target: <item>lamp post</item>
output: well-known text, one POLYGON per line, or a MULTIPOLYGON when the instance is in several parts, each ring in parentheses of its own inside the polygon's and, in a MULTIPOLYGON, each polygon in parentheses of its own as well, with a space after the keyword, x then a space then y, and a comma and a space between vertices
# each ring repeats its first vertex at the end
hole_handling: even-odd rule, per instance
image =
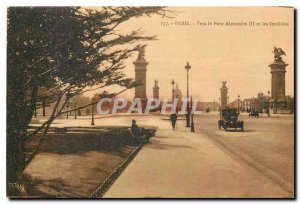
POLYGON ((174 102, 174 91, 175 93, 174 86, 175 82, 174 79, 173 79, 171 83, 172 85, 172 102, 174 102))
POLYGON ((91 104, 92 112, 92 118, 91 125, 95 125, 94 120, 94 104, 96 99, 95 98, 94 96, 92 99, 92 106, 91 104))
MULTIPOLYGON (((195 132, 194 127, 194 118, 193 117, 194 115, 192 111, 191 116, 191 132, 195 132)), ((192 102, 192 95, 191 97, 191 104, 192 102)))
POLYGON ((74 119, 77 119, 77 113, 76 115, 77 109, 76 111, 77 106, 76 108, 76 102, 74 97, 74 101, 75 105, 74 103, 75 107, 75 114, 74 119))
MULTIPOLYGON (((177 101, 176 108, 176 112, 178 115, 178 103, 177 101)), ((179 97, 177 93, 176 97, 178 101, 179 99, 179 97)))
POLYGON ((219 98, 219 107, 220 117, 221 115, 221 98, 219 98))
POLYGON ((91 125, 95 125, 94 120, 94 106, 93 103, 91 109, 92 107, 92 118, 91 125))
POLYGON ((70 98, 70 93, 71 92, 67 91, 66 96, 67 104, 66 102, 67 114, 67 118, 68 120, 68 115, 69 111, 68 113, 70 104, 69 96, 70 98))
POLYGON ((69 109, 69 106, 68 101, 66 105, 67 111, 67 118, 68 120, 68 115, 69 111, 68 113, 69 109))
POLYGON ((43 110, 42 108, 43 112, 43 116, 45 116, 46 106, 46 100, 44 98, 42 101, 43 110))
POLYGON ((227 96, 227 105, 229 109, 229 96, 227 96))
POLYGON ((270 99, 269 94, 270 96, 270 91, 268 91, 268 98, 267 105, 268 117, 270 117, 270 113, 269 104, 270 99))
MULTIPOLYGON (((187 66, 186 64, 185 68, 187 72, 187 99, 189 99, 189 77, 188 73, 191 68, 191 67, 187 61, 187 66)), ((186 127, 190 127, 190 111, 189 100, 187 106, 186 122, 186 127)))
POLYGON ((67 112, 67 120, 69 117, 69 109, 70 105, 69 98, 66 104, 67 112))
POLYGON ((238 112, 240 112, 240 95, 238 93, 238 112))

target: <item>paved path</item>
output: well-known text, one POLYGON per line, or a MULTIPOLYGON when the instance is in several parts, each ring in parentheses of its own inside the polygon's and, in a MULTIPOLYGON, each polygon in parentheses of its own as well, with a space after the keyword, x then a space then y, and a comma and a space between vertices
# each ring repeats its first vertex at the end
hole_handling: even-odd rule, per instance
MULTIPOLYGON (((184 126, 184 121, 180 121, 176 131, 170 130, 170 125, 168 121, 158 119, 154 121, 159 128, 151 143, 147 144, 138 154, 135 158, 104 196, 104 198, 152 198, 201 197, 207 198, 210 197, 288 197, 290 194, 260 173, 256 171, 243 162, 236 159, 234 157, 211 141, 208 136, 200 132, 193 133, 189 132, 184 126)), ((142 122, 147 125, 147 120, 142 122)))

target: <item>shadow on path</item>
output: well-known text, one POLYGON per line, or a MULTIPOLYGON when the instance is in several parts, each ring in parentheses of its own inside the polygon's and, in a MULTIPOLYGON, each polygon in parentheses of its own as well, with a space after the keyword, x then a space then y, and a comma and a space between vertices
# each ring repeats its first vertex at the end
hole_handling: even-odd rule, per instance
POLYGON ((167 150, 177 148, 188 148, 192 149, 193 147, 185 145, 172 145, 174 144, 161 143, 160 141, 153 139, 151 143, 149 143, 143 147, 146 149, 149 148, 163 150, 167 150))

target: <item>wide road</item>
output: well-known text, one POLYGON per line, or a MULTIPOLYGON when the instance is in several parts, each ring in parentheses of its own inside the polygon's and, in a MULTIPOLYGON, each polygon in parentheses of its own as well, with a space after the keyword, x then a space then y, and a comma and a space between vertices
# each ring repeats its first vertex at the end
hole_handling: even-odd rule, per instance
POLYGON ((271 117, 263 116, 259 118, 250 118, 246 115, 242 115, 239 119, 244 121, 245 127, 245 132, 230 132, 220 131, 216 129, 218 116, 208 115, 196 117, 196 130, 205 133, 213 142, 218 144, 220 148, 222 148, 229 151, 237 161, 241 160, 249 165, 249 167, 253 168, 275 182, 284 189, 291 193, 293 192, 294 178, 294 117, 290 115, 284 115, 271 117))
MULTIPOLYGON (((263 117, 259 118, 249 118, 245 116, 240 117, 245 121, 245 132, 224 132, 217 129, 218 115, 204 115, 195 117, 196 133, 191 133, 185 126, 185 121, 180 120, 175 131, 171 130, 169 122, 162 117, 156 116, 136 117, 138 124, 143 125, 153 125, 159 128, 156 135, 149 144, 145 145, 135 158, 116 181, 104 196, 104 198, 170 198, 187 197, 191 198, 200 197, 204 198, 215 197, 249 197, 253 198, 270 197, 293 197, 293 188, 294 174, 293 170, 294 158, 294 142, 293 117, 287 116, 272 118, 263 117)), ((123 117, 118 119, 108 118, 102 121, 113 123, 123 119, 123 123, 129 123, 130 118, 123 117)))

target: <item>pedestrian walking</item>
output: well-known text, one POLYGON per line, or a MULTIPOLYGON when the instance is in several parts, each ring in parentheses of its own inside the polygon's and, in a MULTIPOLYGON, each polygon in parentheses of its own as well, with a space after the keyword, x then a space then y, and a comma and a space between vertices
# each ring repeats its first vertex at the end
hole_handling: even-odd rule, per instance
POLYGON ((171 120, 173 130, 175 130, 176 123, 177 119, 177 114, 176 113, 172 113, 170 116, 170 122, 171 120))

